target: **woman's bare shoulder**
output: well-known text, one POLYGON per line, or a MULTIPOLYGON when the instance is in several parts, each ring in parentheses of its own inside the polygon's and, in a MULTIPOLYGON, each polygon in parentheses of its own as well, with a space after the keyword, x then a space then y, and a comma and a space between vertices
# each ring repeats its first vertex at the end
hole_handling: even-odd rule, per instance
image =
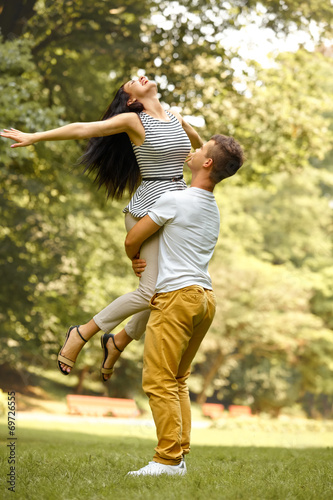
POLYGON ((170 107, 169 112, 172 114, 178 119, 181 124, 183 123, 183 119, 180 113, 175 108, 171 108, 170 107))

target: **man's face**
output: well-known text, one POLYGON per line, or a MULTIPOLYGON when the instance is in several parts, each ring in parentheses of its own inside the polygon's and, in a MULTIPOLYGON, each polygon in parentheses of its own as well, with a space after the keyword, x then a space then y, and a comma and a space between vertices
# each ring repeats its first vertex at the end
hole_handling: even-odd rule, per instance
POLYGON ((206 143, 200 148, 196 149, 195 153, 190 153, 190 154, 187 159, 187 163, 191 171, 195 171, 200 170, 200 169, 210 157, 209 154, 210 148, 215 144, 213 140, 211 140, 206 143))

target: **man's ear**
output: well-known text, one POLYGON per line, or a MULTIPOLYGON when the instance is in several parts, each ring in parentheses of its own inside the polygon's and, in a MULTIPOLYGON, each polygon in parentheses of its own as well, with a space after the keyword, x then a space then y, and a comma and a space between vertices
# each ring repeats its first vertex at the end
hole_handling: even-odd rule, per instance
POLYGON ((203 167, 208 168, 210 168, 212 166, 213 162, 212 158, 207 158, 203 165, 203 167))

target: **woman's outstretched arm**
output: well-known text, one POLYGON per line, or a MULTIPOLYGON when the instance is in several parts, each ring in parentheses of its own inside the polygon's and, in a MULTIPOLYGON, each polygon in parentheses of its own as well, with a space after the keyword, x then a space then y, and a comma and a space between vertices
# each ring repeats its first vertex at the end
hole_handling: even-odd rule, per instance
POLYGON ((25 133, 12 128, 11 130, 4 129, 0 136, 14 140, 16 142, 10 147, 24 147, 42 141, 73 140, 85 139, 93 137, 101 137, 126 132, 133 142, 142 140, 142 125, 136 113, 123 113, 109 119, 95 122, 83 122, 73 123, 54 129, 48 131, 32 133, 25 133))

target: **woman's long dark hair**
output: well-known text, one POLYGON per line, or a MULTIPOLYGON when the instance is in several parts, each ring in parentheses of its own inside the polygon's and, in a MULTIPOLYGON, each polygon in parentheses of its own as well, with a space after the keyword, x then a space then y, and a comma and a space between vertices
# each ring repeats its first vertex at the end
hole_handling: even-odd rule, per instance
MULTIPOLYGON (((139 183, 140 179, 140 171, 128 135, 124 133, 114 135, 101 137, 95 137, 90 139, 85 152, 78 163, 85 165, 84 171, 95 174, 95 183, 98 184, 98 189, 104 186, 107 192, 107 197, 117 199, 121 198, 125 190, 128 190, 131 196, 139 183)), ((105 120, 119 114, 129 112, 140 113, 144 108, 143 104, 137 101, 127 106, 130 96, 121 85, 114 98, 102 117, 101 120, 105 120)))

